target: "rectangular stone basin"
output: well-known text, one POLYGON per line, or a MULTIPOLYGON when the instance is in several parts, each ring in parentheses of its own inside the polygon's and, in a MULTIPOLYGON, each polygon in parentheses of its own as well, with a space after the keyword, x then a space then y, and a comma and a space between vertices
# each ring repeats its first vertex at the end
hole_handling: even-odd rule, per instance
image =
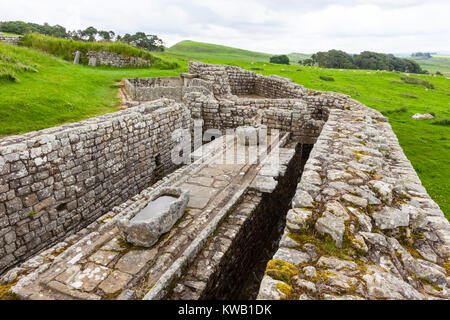
POLYGON ((180 188, 162 188, 157 194, 153 195, 148 203, 143 207, 138 208, 117 221, 117 226, 123 239, 135 245, 145 247, 150 247, 156 243, 161 235, 169 231, 183 214, 189 200, 189 191, 185 191, 180 188))

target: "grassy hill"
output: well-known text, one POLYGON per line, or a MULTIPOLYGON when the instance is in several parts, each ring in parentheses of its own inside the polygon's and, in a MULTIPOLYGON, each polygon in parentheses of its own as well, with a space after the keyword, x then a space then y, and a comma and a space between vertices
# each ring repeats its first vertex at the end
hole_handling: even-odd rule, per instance
MULTIPOLYGON (((276 55, 273 54, 257 52, 219 45, 193 41, 189 40, 184 40, 167 49, 166 52, 169 56, 181 58, 191 58, 207 60, 209 59, 216 60, 231 61, 254 62, 269 62, 271 56, 276 55)), ((287 55, 292 63, 296 63, 301 59, 309 58, 311 54, 295 53, 291 53, 287 55)))
POLYGON ((182 58, 211 59, 217 59, 229 61, 260 62, 269 62, 270 57, 274 54, 260 53, 236 48, 213 44, 192 41, 190 40, 186 40, 178 43, 166 50, 167 53, 182 58))
POLYGON ((432 55, 432 59, 413 59, 423 68, 421 69, 427 70, 433 74, 437 72, 435 71, 439 71, 442 73, 447 76, 450 76, 450 56, 440 55, 432 55))

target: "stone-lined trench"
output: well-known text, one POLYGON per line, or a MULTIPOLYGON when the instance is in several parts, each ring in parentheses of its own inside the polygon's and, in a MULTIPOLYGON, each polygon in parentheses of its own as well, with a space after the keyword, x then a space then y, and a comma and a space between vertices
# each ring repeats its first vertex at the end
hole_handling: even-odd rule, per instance
MULTIPOLYGON (((189 265, 183 277, 177 281, 178 287, 175 283, 165 298, 172 299, 194 299, 217 300, 233 299, 248 300, 255 299, 268 262, 277 250, 279 241, 285 227, 286 215, 291 205, 298 181, 300 181, 303 168, 308 158, 313 145, 301 144, 291 140, 286 147, 295 149, 295 153, 289 163, 285 175, 280 177, 276 189, 271 193, 263 193, 251 190, 245 196, 241 202, 230 214, 210 238, 210 246, 214 246, 213 242, 219 243, 224 240, 220 235, 231 231, 236 224, 237 218, 248 213, 242 224, 238 226, 237 231, 232 238, 231 243, 225 251, 219 262, 215 267, 215 271, 204 278, 205 285, 201 286, 191 279, 194 273, 198 279, 202 271, 196 272, 196 265, 202 265, 202 251, 194 262, 189 265)), ((208 246, 204 247, 208 250, 208 246)))

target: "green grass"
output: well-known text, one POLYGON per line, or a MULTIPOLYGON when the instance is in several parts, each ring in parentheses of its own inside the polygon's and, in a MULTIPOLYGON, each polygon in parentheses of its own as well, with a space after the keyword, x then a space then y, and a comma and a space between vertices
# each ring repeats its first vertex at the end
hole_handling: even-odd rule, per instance
POLYGON ((151 62, 155 67, 159 68, 172 69, 178 66, 174 63, 169 63, 157 57, 147 50, 143 50, 120 42, 86 42, 67 39, 55 38, 34 33, 24 35, 19 45, 41 50, 69 61, 73 61, 74 58, 73 53, 79 51, 82 53, 81 58, 81 63, 87 64, 87 58, 86 53, 91 50, 94 51, 105 51, 117 53, 129 57, 137 57, 145 59, 151 62))
MULTIPOLYGON (((265 61, 255 61, 245 54, 231 53, 229 59, 225 51, 216 57, 214 51, 203 51, 205 46, 197 50, 193 47, 193 42, 188 42, 192 48, 176 55, 173 51, 154 54, 167 61, 176 62, 181 66, 175 70, 147 69, 122 69, 94 68, 86 66, 76 66, 54 57, 30 49, 0 44, 0 52, 35 66, 39 73, 25 72, 19 73, 20 82, 16 83, 0 79, 0 134, 22 133, 90 117, 117 110, 116 88, 113 83, 125 77, 140 77, 177 75, 186 71, 189 58, 189 50, 193 50, 196 58, 205 62, 235 65, 246 69, 257 68, 256 72, 266 75, 275 74, 286 77, 308 88, 344 93, 374 109, 381 111, 387 116, 406 155, 412 163, 429 194, 437 203, 450 219, 450 187, 449 183, 450 171, 450 128, 447 123, 450 116, 450 81, 443 76, 421 75, 408 75, 414 78, 421 79, 433 85, 435 89, 430 89, 418 84, 406 83, 400 78, 408 76, 403 73, 385 71, 322 69, 315 67, 301 67, 294 65, 289 66, 272 64, 265 61), (414 120, 410 117, 415 113, 431 113, 436 114, 436 119, 424 120, 414 120), (323 81, 320 76, 332 77, 336 81, 323 81)), ((205 47, 212 48, 219 46, 212 45, 205 47)))
POLYGON ((2 33, 6 35, 14 36, 18 36, 20 35, 16 34, 5 32, 0 31, 0 33, 2 33))
MULTIPOLYGON (((92 67, 81 65, 74 65, 56 57, 28 48, 9 45, 0 43, 0 55, 8 57, 26 65, 32 65, 38 72, 15 71, 15 75, 19 78, 20 82, 14 82, 7 78, 0 79, 0 135, 18 134, 41 129, 79 120, 110 112, 117 112, 118 99, 116 98, 117 88, 113 83, 125 77, 147 77, 169 75, 178 75, 183 69, 164 70, 155 68, 145 69, 115 69, 103 67, 92 67)), ((0 69, 3 62, 3 58, 0 62, 0 69)))
POLYGON ((31 72, 37 72, 36 65, 28 63, 16 57, 8 55, 0 52, 0 80, 5 80, 10 81, 19 82, 18 74, 26 71, 31 72))

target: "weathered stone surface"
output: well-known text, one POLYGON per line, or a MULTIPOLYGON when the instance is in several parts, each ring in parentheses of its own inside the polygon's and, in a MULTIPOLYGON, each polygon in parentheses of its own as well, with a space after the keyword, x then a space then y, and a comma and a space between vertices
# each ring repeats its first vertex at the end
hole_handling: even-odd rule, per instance
POLYGON ((315 227, 318 231, 323 234, 328 233, 333 239, 337 247, 342 247, 342 238, 345 231, 345 220, 330 213, 326 212, 316 221, 315 227))
POLYGON ((99 285, 99 289, 100 289, 107 294, 114 294, 123 289, 132 278, 132 276, 128 274, 118 271, 114 271, 99 285))
POLYGON ((409 226, 409 215, 406 211, 402 211, 395 208, 386 208, 381 211, 373 213, 372 216, 375 221, 377 226, 381 229, 394 229, 398 227, 405 226, 409 226))
POLYGON ((308 210, 298 209, 292 209, 288 211, 286 218, 286 224, 288 228, 294 231, 303 230, 307 228, 308 228, 308 223, 309 221, 312 216, 312 212, 308 210))
POLYGON ((115 268, 123 272, 134 274, 141 270, 147 263, 155 257, 156 250, 133 250, 124 255, 120 260, 116 263, 115 268))
POLYGON ((310 260, 310 258, 308 254, 294 249, 284 248, 280 248, 276 253, 273 258, 274 259, 279 259, 290 263, 294 265, 297 265, 301 263, 304 263, 310 260))
POLYGON ((261 284, 261 288, 258 295, 257 300, 277 300, 281 299, 286 296, 277 288, 277 284, 283 285, 284 283, 280 281, 272 279, 272 278, 268 276, 264 276, 262 281, 261 284))
POLYGON ((313 199, 309 193, 305 191, 301 190, 297 190, 292 202, 292 207, 295 208, 309 208, 313 207, 313 199))

